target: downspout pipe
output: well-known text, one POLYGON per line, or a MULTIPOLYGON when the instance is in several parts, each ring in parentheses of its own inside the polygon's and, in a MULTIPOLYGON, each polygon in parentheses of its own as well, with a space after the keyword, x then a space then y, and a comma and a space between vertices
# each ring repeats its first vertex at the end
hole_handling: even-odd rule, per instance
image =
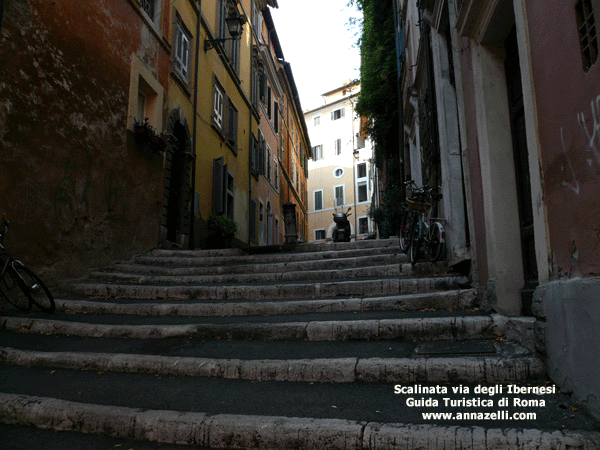
POLYGON ((399 166, 401 179, 404 181, 404 125, 403 106, 401 84, 402 71, 405 58, 405 52, 402 19, 399 8, 398 0, 394 0, 393 3, 394 12, 395 34, 396 37, 395 42, 397 61, 397 87, 398 97, 397 101, 399 128, 399 166))
POLYGON ((197 161, 196 157, 197 153, 197 125, 198 103, 199 71, 200 38, 202 17, 202 1, 198 0, 197 3, 198 11, 196 33, 195 69, 194 80, 193 118, 192 144, 193 152, 193 165, 191 177, 192 193, 192 211, 190 225, 190 238, 189 247, 194 250, 195 246, 195 229, 196 207, 196 168, 197 161))
MULTIPOLYGON (((3 22, 3 16, 5 0, 0 0, 0 31, 1 33, 3 22)), ((0 34, 0 39, 1 41, 2 37, 0 34)))

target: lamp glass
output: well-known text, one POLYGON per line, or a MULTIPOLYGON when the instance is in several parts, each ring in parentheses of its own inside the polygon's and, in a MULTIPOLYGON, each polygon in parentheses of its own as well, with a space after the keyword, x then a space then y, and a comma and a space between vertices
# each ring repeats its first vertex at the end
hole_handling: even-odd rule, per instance
POLYGON ((235 15, 237 16, 230 16, 225 19, 230 34, 233 38, 237 38, 242 34, 243 28, 243 17, 235 15))

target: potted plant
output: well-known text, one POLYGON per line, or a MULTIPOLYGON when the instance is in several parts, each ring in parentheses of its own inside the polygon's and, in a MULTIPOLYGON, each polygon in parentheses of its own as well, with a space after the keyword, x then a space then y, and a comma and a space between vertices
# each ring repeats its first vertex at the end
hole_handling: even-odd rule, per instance
POLYGON ((237 230, 237 225, 235 221, 223 215, 212 214, 208 219, 208 246, 211 248, 227 248, 231 246, 231 242, 237 230))
POLYGON ((149 124, 149 119, 146 117, 145 119, 139 121, 134 118, 134 131, 135 141, 140 150, 148 151, 153 154, 160 154, 166 149, 166 142, 162 133, 157 133, 155 129, 149 124))

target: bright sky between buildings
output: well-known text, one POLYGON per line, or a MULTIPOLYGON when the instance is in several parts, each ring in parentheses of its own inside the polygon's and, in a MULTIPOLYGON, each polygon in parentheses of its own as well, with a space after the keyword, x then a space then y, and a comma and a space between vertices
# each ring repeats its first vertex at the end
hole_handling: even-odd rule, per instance
POLYGON ((340 86, 347 80, 360 78, 360 53, 356 44, 358 28, 349 26, 349 18, 358 18, 360 13, 353 7, 347 7, 348 0, 278 0, 279 8, 271 11, 285 58, 291 65, 303 108, 312 109, 323 104, 321 95, 340 86))

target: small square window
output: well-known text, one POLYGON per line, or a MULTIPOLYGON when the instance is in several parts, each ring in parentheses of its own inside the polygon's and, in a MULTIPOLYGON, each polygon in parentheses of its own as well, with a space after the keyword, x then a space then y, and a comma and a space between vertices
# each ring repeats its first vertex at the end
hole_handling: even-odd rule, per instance
POLYGON ((584 70, 587 72, 596 61, 598 56, 598 44, 592 0, 577 0, 576 9, 577 23, 583 62, 584 70))
POLYGON ((318 229, 316 230, 315 231, 315 240, 325 240, 326 238, 326 233, 324 229, 318 229))
POLYGON ((331 120, 333 121, 338 120, 344 117, 345 116, 345 112, 344 108, 340 108, 331 112, 331 120))
POLYGON ((313 120, 313 125, 316 126, 320 125, 320 122, 321 116, 315 116, 313 120))

